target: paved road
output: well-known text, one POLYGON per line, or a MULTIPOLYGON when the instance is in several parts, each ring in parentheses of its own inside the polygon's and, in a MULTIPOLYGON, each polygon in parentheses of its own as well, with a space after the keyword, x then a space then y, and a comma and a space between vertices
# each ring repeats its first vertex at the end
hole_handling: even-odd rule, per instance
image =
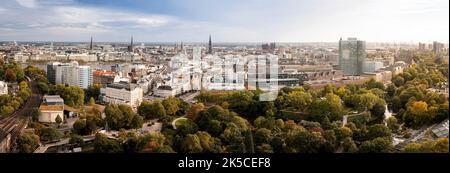
POLYGON ((196 97, 199 95, 200 95, 200 91, 196 91, 198 92, 188 93, 183 95, 179 97, 181 99, 186 102, 191 103, 191 100, 192 102, 195 98, 196 97))
POLYGON ((362 112, 360 113, 349 115, 344 115, 343 118, 342 123, 342 127, 346 127, 345 126, 348 122, 348 118, 356 116, 364 115, 363 114, 367 112, 362 112))
POLYGON ((184 120, 188 118, 183 117, 179 117, 181 118, 178 118, 172 121, 172 124, 171 122, 173 129, 177 130, 176 129, 176 122, 180 120, 184 120))
POLYGON ((146 134, 152 132, 161 132, 162 127, 162 123, 160 123, 155 120, 148 122, 143 124, 143 127, 139 129, 136 130, 141 134, 146 134), (149 126, 151 123, 155 123, 153 125, 149 126))

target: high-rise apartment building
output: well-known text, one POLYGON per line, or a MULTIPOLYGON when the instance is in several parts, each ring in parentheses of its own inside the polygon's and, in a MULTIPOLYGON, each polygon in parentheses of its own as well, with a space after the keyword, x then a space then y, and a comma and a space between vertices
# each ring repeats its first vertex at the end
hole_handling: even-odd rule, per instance
POLYGON ((361 75, 364 71, 364 64, 366 56, 366 46, 365 41, 357 40, 357 38, 349 38, 346 40, 342 40, 342 37, 339 42, 339 66, 341 70, 343 70, 345 75, 361 75))
POLYGON ((427 44, 425 43, 419 43, 419 50, 426 50, 427 48, 427 44))
POLYGON ((73 86, 78 86, 81 88, 86 89, 90 86, 92 85, 93 79, 93 74, 92 70, 90 66, 79 66, 78 62, 74 61, 70 63, 62 63, 56 62, 47 65, 47 76, 50 82, 54 83, 55 84, 65 84, 73 86))
POLYGON ((443 51, 444 47, 444 44, 442 43, 440 43, 436 41, 434 41, 433 44, 433 50, 435 53, 439 53, 439 52, 443 51))

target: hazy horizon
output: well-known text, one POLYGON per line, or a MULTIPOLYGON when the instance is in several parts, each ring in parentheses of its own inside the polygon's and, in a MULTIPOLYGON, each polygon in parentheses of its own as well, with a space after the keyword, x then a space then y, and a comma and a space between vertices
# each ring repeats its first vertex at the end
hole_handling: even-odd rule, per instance
MULTIPOLYGON (((338 44, 339 40, 335 41, 324 41, 302 42, 280 42, 272 41, 266 42, 262 41, 246 42, 235 42, 231 41, 223 42, 225 41, 219 42, 214 42, 213 40, 213 44, 263 44, 267 43, 288 44, 338 44)), ((90 43, 90 39, 86 39, 88 40, 80 41, 60 41, 38 40, 0 40, 0 43, 5 43, 14 42, 14 41, 18 43, 84 43, 88 44, 90 43)), ((204 41, 189 42, 181 41, 142 41, 136 42, 138 41, 133 41, 134 45, 139 46, 138 44, 144 43, 145 44, 178 44, 182 43, 187 45, 190 44, 208 44, 208 40, 204 41)), ((394 42, 378 42, 363 40, 364 41, 368 44, 416 44, 420 43, 431 44, 433 43, 433 41, 429 42, 408 42, 404 41, 394 42)), ((93 40, 93 43, 101 44, 104 43, 127 44, 130 44, 130 40, 126 41, 97 41, 93 40)), ((445 45, 449 45, 449 42, 439 42, 445 45)))

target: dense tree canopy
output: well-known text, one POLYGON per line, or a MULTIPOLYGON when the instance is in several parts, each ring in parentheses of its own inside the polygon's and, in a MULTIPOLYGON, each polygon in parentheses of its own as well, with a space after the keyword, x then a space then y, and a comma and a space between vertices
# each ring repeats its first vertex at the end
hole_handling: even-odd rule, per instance
POLYGON ((17 147, 19 152, 22 153, 32 153, 36 150, 39 145, 40 141, 39 136, 36 135, 31 133, 25 133, 21 135, 20 135, 17 140, 17 147))
POLYGON ((57 129, 49 127, 45 127, 45 128, 40 129, 40 140, 46 142, 50 142, 58 140, 63 136, 62 133, 57 130, 57 129))
POLYGON ((85 94, 84 90, 77 86, 67 86, 59 84, 53 87, 50 92, 52 94, 59 95, 64 99, 64 103, 70 106, 75 107, 82 106, 84 103, 85 98, 85 94))
POLYGON ((141 104, 138 108, 138 112, 139 114, 147 119, 151 119, 162 118, 166 116, 166 110, 161 101, 157 100, 158 101, 149 102, 145 101, 141 103, 141 104))
POLYGON ((139 115, 133 112, 132 108, 130 106, 126 105, 107 105, 105 109, 106 121, 108 125, 108 127, 114 130, 118 130, 122 128, 126 129, 137 128, 141 128, 143 124, 143 118, 139 115))
POLYGON ((435 141, 427 141, 421 144, 417 143, 413 143, 409 144, 404 148, 403 148, 402 152, 409 153, 448 153, 449 151, 449 142, 448 138, 441 138, 435 141))

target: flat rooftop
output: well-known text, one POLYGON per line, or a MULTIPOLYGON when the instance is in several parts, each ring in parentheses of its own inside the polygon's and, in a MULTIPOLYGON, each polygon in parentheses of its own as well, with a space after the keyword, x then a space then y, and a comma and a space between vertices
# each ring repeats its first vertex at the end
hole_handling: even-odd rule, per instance
POLYGON ((129 91, 133 90, 138 87, 138 85, 124 82, 119 82, 117 83, 112 83, 107 85, 108 88, 121 89, 125 89, 129 91))
POLYGON ((41 111, 64 111, 64 106, 60 105, 41 105, 40 108, 41 111))
POLYGON ((44 102, 47 103, 64 103, 64 99, 63 99, 58 95, 45 95, 43 98, 44 102))

